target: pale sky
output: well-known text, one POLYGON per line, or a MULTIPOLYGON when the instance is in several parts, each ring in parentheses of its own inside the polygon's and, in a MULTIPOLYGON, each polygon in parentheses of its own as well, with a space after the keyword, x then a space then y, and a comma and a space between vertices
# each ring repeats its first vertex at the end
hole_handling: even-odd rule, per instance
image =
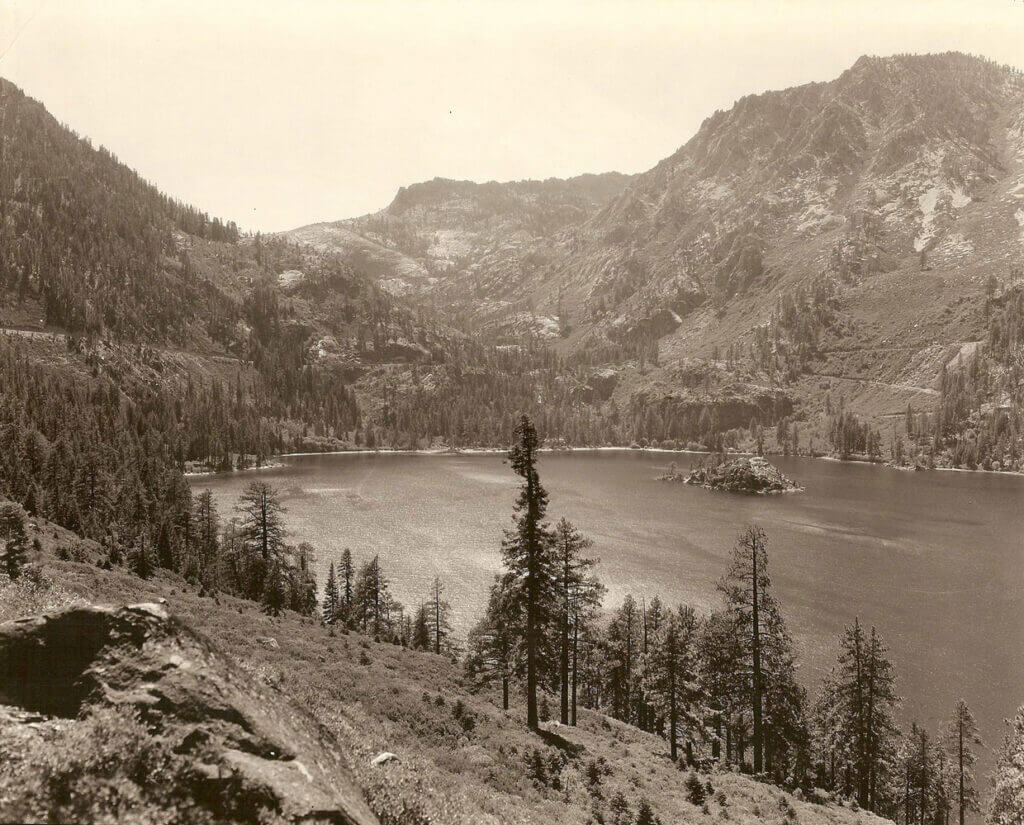
POLYGON ((276 230, 363 214, 387 206, 399 186, 439 176, 480 181, 572 176, 583 172, 645 171, 688 140, 704 118, 746 94, 835 77, 862 55, 961 50, 1024 67, 1024 0, 860 0, 856 2, 752 0, 705 2, 634 0, 627 2, 390 0, 0 0, 0 74, 43 102, 58 119, 102 145, 170 194, 249 229, 276 230))

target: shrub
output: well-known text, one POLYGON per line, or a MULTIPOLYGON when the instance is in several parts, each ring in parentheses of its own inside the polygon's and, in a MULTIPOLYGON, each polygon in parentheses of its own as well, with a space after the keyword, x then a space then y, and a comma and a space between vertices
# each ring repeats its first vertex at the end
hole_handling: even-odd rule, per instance
POLYGON ((684 785, 688 801, 695 806, 699 806, 703 805, 706 799, 706 789, 695 772, 690 771, 684 781, 684 785))
POLYGON ((542 786, 546 786, 547 782, 547 773, 546 764, 542 753, 539 748, 533 748, 531 752, 527 755, 527 776, 538 785, 542 786))
POLYGON ((624 794, 620 791, 615 794, 611 799, 609 803, 609 810, 612 815, 612 821, 617 825, 626 825, 629 817, 629 806, 624 794))
POLYGON ((646 799, 641 799, 638 804, 636 820, 636 825, 654 825, 657 821, 652 808, 646 799))

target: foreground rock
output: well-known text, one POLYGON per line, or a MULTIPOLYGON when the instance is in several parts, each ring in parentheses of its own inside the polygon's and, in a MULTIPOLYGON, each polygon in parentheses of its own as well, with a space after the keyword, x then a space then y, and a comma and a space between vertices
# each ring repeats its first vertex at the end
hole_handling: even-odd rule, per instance
MULTIPOLYGON (((183 787, 163 788, 161 799, 180 799, 182 809, 194 809, 219 821, 263 820, 373 825, 377 822, 347 770, 336 743, 309 715, 263 688, 218 653, 208 641, 169 616, 161 605, 145 604, 119 608, 86 606, 0 624, 0 726, 8 748, 12 741, 31 749, 33 737, 73 737, 75 726, 88 726, 93 715, 121 712, 127 721, 138 719, 139 731, 176 762, 173 776, 183 787)), ((99 772, 76 779, 82 783, 111 781, 99 772)))
POLYGON ((803 489, 763 458, 756 457, 737 457, 708 466, 697 466, 683 479, 679 474, 664 477, 670 480, 683 480, 688 484, 701 486, 710 489, 744 493, 765 494, 788 492, 803 489))

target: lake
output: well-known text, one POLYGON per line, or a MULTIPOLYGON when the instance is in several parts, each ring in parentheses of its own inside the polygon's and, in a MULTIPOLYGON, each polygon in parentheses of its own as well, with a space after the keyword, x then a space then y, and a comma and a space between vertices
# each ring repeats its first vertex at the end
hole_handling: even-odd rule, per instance
MULTIPOLYGON (((626 593, 688 603, 704 612, 719 605, 715 587, 737 535, 746 524, 756 522, 766 530, 772 583, 801 654, 804 680, 812 690, 835 659, 837 634, 856 617, 877 627, 891 651, 905 703, 903 717, 915 717, 934 729, 961 696, 973 707, 988 745, 1002 741, 1001 722, 1024 698, 1024 478, 986 473, 902 472, 879 466, 798 458, 773 459, 774 464, 805 487, 805 492, 768 497, 748 497, 657 481, 672 460, 688 467, 693 456, 635 451, 544 453, 538 468, 549 492, 551 521, 565 515, 593 540, 599 574, 610 590, 605 605, 615 606, 626 593)), ((223 515, 229 515, 241 488, 256 477, 281 489, 294 541, 308 540, 318 548, 320 583, 329 562, 349 546, 358 564, 378 552, 396 596, 408 606, 426 598, 435 572, 445 580, 458 632, 463 635, 483 610, 491 578, 500 566, 500 539, 509 521, 517 479, 499 455, 347 454, 285 457, 277 468, 191 479, 195 489, 212 488, 223 515)))

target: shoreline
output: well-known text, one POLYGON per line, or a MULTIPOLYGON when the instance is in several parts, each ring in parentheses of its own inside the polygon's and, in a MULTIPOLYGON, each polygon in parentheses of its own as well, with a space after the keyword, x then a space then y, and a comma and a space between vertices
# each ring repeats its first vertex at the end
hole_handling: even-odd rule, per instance
MULTIPOLYGON (((279 469, 285 466, 279 459, 317 456, 368 455, 406 455, 445 456, 506 454, 507 447, 477 447, 453 450, 439 447, 438 448, 402 449, 383 448, 379 449, 355 449, 282 453, 274 455, 267 463, 259 467, 250 467, 243 470, 208 470, 185 472, 185 478, 198 478, 206 476, 227 476, 235 473, 279 469)), ((603 446, 565 446, 561 447, 539 447, 538 452, 551 454, 564 453, 605 452, 657 453, 673 455, 712 455, 715 451, 707 450, 675 449, 659 447, 603 446)), ((897 466, 884 461, 872 461, 865 458, 852 458, 844 459, 831 455, 808 455, 802 454, 786 456, 780 453, 767 453, 764 458, 784 457, 827 461, 843 464, 856 464, 874 466, 901 472, 919 472, 915 466, 897 466)), ((972 469, 955 467, 922 468, 924 472, 949 472, 1003 476, 1024 477, 1024 471, 972 469)), ((756 454, 746 451, 726 451, 727 456, 751 456, 756 454)))

